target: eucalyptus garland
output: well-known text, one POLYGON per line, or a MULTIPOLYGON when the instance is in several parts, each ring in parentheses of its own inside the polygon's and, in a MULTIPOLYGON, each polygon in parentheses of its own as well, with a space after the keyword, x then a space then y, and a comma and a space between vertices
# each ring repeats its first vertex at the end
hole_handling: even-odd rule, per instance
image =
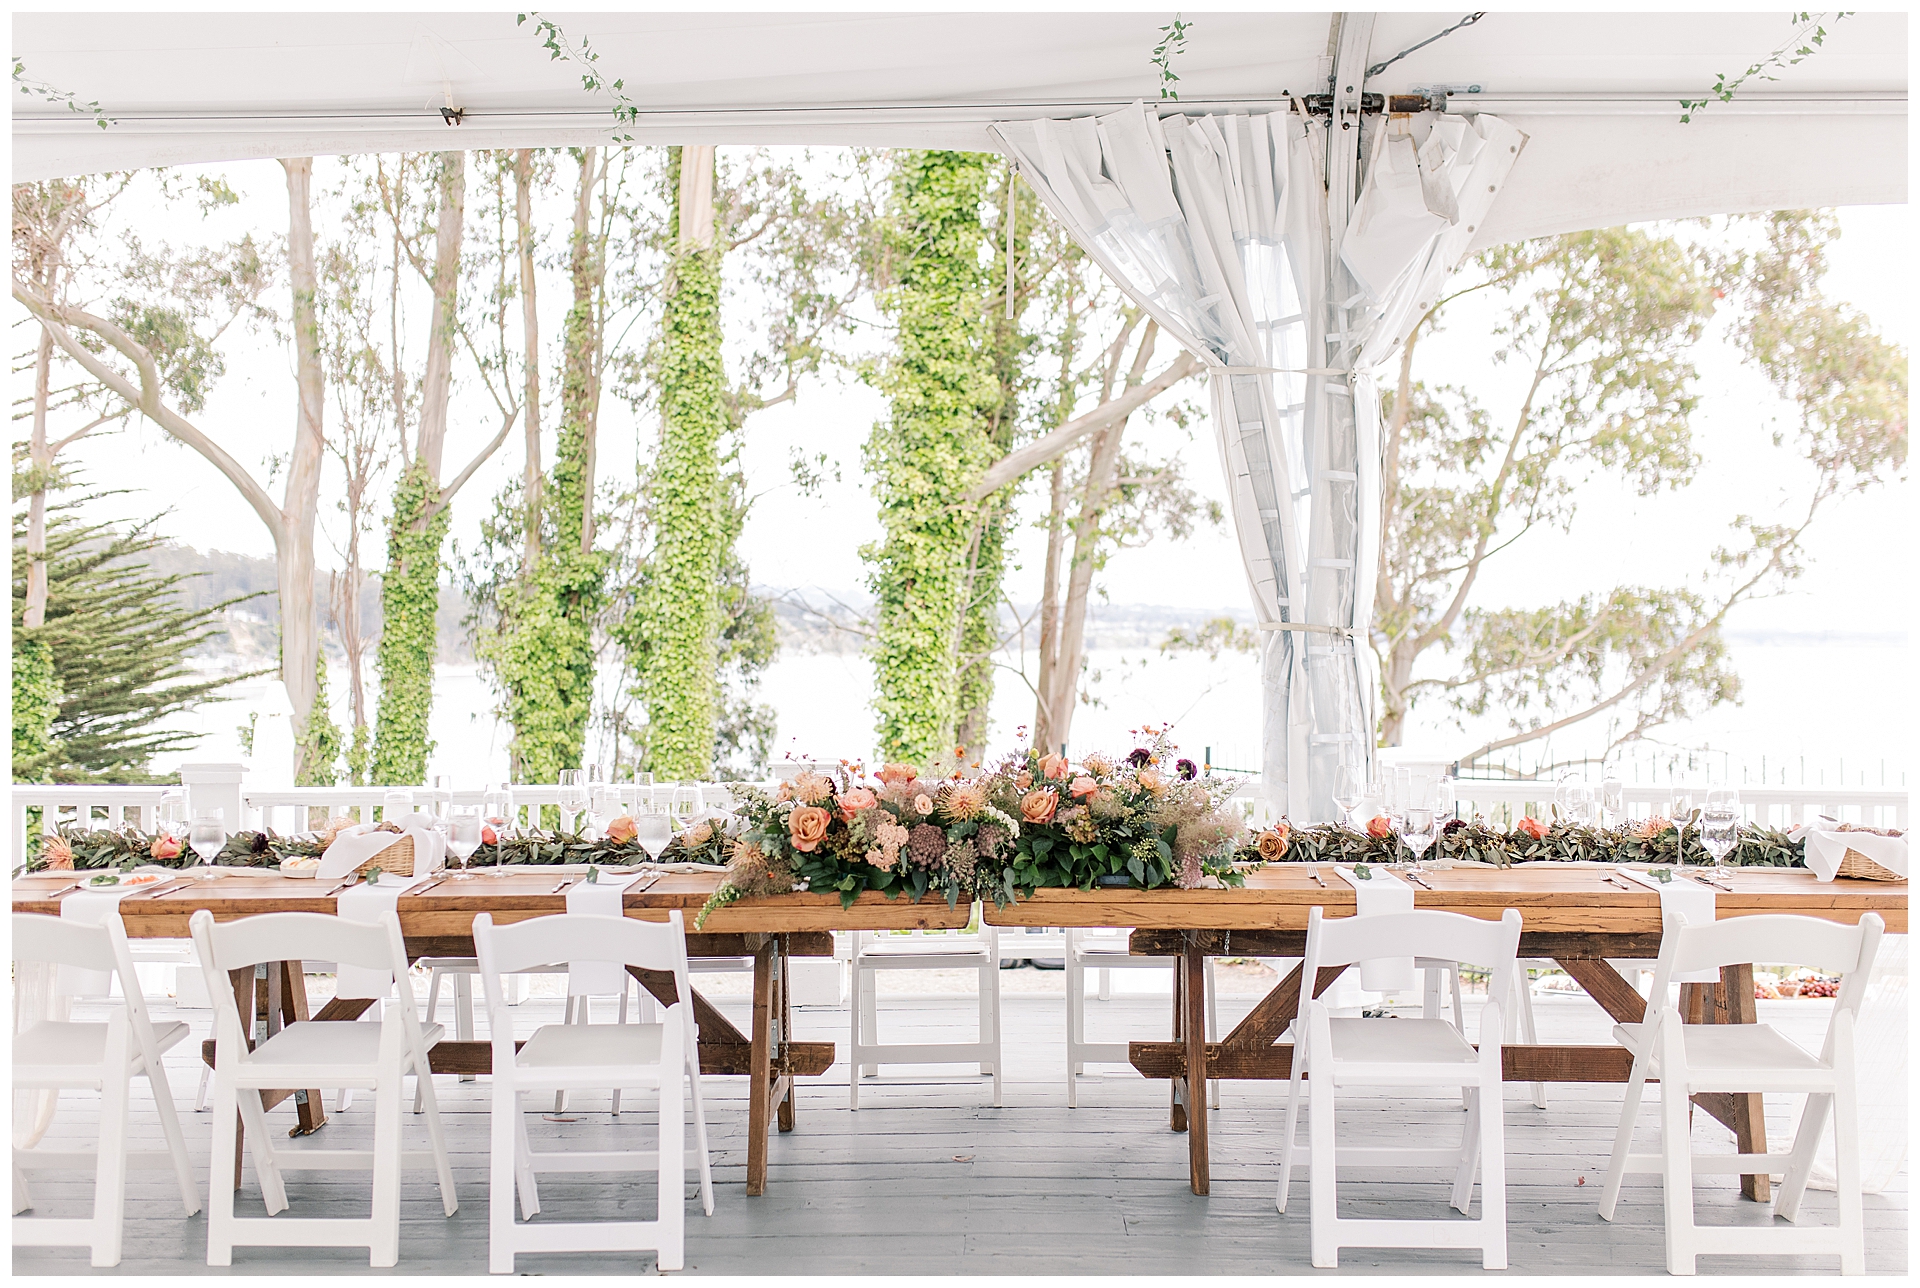
MULTIPOLYGON (((1705 864, 1713 861, 1698 841, 1698 828, 1688 828, 1683 856, 1674 827, 1665 819, 1608 829, 1524 819, 1513 830, 1501 831, 1479 821, 1451 820, 1424 857, 1487 863, 1502 868, 1518 863, 1551 861, 1650 864, 1705 864)), ((1412 858, 1410 850, 1392 834, 1371 834, 1331 824, 1289 829, 1284 824, 1256 836, 1235 855, 1240 861, 1372 863, 1404 862, 1412 858)), ((1739 866, 1804 867, 1804 846, 1782 830, 1745 824, 1726 863, 1739 866)))
POLYGON ((422 525, 419 521, 440 493, 422 460, 416 459, 402 476, 394 496, 388 536, 388 560, 382 583, 383 626, 377 654, 381 681, 371 775, 377 783, 422 785, 433 744, 427 734, 432 704, 433 668, 438 649, 437 623, 441 548, 450 523, 450 511, 443 507, 422 525))

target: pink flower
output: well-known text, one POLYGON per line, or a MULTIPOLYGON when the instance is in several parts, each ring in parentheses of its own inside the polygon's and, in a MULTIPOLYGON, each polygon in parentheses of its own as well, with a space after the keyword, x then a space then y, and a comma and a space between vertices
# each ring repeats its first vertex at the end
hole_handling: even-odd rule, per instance
POLYGON ((1058 806, 1058 795, 1051 789, 1038 789, 1027 794, 1019 804, 1023 820, 1029 823, 1042 824, 1050 822, 1053 818, 1058 806))
POLYGON ((800 851, 810 853, 825 839, 833 816, 826 809, 816 806, 804 805, 793 810, 788 820, 790 836, 795 848, 800 851))
POLYGON ((623 843, 633 840, 637 834, 637 825, 632 817, 625 814, 610 821, 606 830, 607 839, 615 843, 623 843))
POLYGON ((1075 778, 1070 785, 1070 794, 1076 797, 1087 797, 1097 790, 1098 785, 1094 779, 1084 774, 1075 778))
POLYGON ((1393 833, 1390 820, 1383 816, 1375 816, 1368 821, 1366 829, 1368 836, 1377 839, 1385 839, 1393 833))
POLYGON ((883 765, 875 775, 883 785, 891 785, 897 782, 909 782, 918 776, 918 767, 909 764, 895 762, 883 765))
POLYGON ((177 837, 158 835, 151 841, 149 848, 149 855, 156 860, 166 860, 178 857, 182 851, 181 841, 177 837))
POLYGON ((872 808, 878 803, 875 795, 869 788, 855 787, 839 795, 840 812, 843 820, 851 822, 855 814, 861 811, 872 808))
POLYGON ((930 797, 924 793, 914 797, 913 806, 915 812, 924 816, 932 813, 933 803, 930 797))
POLYGON ((1031 787, 1033 779, 1031 773, 1023 770, 1016 775, 1014 781, 1017 789, 1024 792, 1031 787))
POLYGON ((1063 755, 1049 755, 1042 758, 1040 765, 1040 772, 1045 778, 1056 779, 1064 777, 1068 770, 1070 764, 1063 755))
POLYGON ((1526 834, 1537 840, 1544 839, 1549 831, 1548 825, 1532 817, 1524 817, 1515 825, 1515 830, 1526 834))

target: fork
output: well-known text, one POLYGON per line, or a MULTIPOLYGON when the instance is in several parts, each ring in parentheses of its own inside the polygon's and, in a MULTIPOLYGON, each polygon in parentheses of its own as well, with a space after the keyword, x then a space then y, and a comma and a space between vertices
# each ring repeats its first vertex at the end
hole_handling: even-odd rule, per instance
POLYGON ((555 885, 549 894, 559 894, 574 884, 583 879, 581 876, 574 876, 569 878, 564 879, 555 885))

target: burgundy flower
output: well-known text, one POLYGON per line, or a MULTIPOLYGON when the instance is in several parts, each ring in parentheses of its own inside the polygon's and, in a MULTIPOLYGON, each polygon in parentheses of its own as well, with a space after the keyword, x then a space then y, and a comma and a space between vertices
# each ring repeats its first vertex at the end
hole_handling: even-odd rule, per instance
POLYGON ((1151 753, 1146 748, 1136 748, 1128 755, 1127 760, 1136 768, 1143 768, 1153 761, 1151 753))
POLYGON ((1176 774, 1180 779, 1190 781, 1196 778, 1199 772, 1198 767, 1194 761, 1188 758, 1181 758, 1176 761, 1176 774))
POLYGON ((1451 835, 1470 826, 1464 819, 1454 818, 1446 823, 1443 829, 1443 835, 1451 835))

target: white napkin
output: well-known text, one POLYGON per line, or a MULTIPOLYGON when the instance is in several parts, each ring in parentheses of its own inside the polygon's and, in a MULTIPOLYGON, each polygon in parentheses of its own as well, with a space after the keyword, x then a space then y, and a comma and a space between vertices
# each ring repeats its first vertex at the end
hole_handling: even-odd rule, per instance
MULTIPOLYGON (((569 915, 623 916, 622 899, 627 886, 637 879, 638 874, 611 876, 602 868, 599 882, 591 883, 582 878, 565 891, 566 909, 569 915)), ((621 993, 627 976, 624 964, 604 961, 569 961, 569 996, 602 996, 621 993)))
MULTIPOLYGON (((374 856, 399 841, 405 833, 377 832, 375 824, 363 823, 342 830, 324 852, 315 880, 339 880, 349 875, 374 856)), ((418 870, 419 843, 416 839, 416 870, 418 870)))
MULTIPOLYGON (((1672 880, 1664 883, 1644 871, 1623 867, 1616 869, 1621 874, 1653 889, 1660 897, 1664 928, 1676 913, 1684 916, 1688 925, 1696 926, 1712 924, 1716 917, 1716 894, 1715 889, 1684 876, 1675 868, 1672 880)), ((1672 982, 1687 983, 1717 983, 1721 977, 1716 969, 1705 969, 1700 971, 1676 973, 1672 982)))
POLYGON ((403 830, 403 835, 414 837, 415 847, 413 872, 417 877, 444 869, 446 858, 446 834, 434 825, 438 822, 435 816, 421 811, 416 812, 398 821, 403 830))
MULTIPOLYGON (((1377 866, 1371 868, 1372 879, 1359 879, 1350 866, 1336 866, 1336 870, 1355 890, 1357 916, 1365 916, 1411 912, 1414 908, 1414 888, 1377 866)), ((1398 992, 1412 989, 1415 984, 1414 959, 1409 956, 1369 959, 1359 963, 1362 988, 1374 992, 1398 992)))
MULTIPOLYGON (((120 899, 155 887, 149 884, 135 887, 111 886, 80 888, 63 897, 60 902, 60 918, 90 925, 103 925, 111 917, 118 917, 120 899)), ((59 967, 57 991, 65 996, 88 997, 103 997, 109 994, 112 984, 111 972, 64 965, 59 967)))
POLYGON ((1825 830, 1803 825, 1789 834, 1791 838, 1804 841, 1807 864, 1823 882, 1833 880, 1847 850, 1851 848, 1903 878, 1909 877, 1907 837, 1888 837, 1866 832, 1825 830))
MULTIPOLYGON (((396 911, 398 898, 416 879, 382 873, 377 885, 358 883, 336 896, 336 915, 345 920, 368 924, 378 923, 385 913, 396 911)), ((338 965, 336 996, 345 999, 383 999, 394 984, 391 971, 357 966, 341 961, 338 965)))

